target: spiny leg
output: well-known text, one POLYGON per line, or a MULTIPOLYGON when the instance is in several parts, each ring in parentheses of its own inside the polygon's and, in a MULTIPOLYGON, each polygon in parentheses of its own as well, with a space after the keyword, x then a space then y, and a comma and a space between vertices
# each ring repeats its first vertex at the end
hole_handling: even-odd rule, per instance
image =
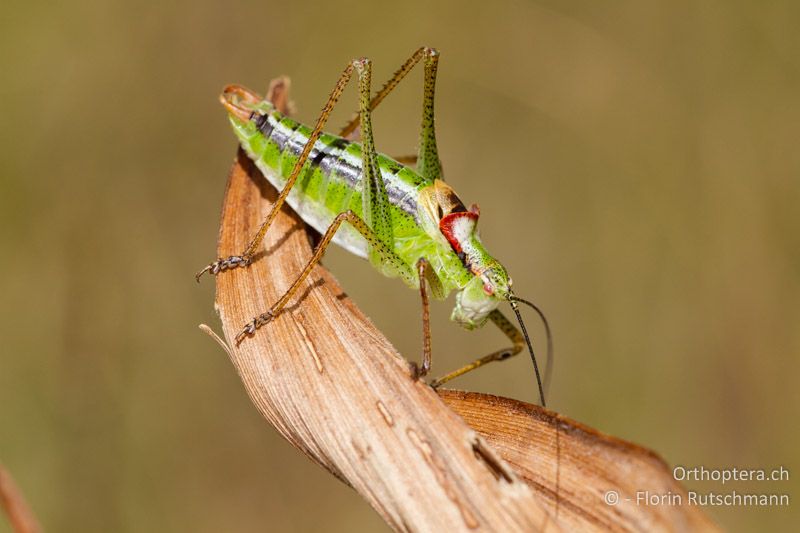
MULTIPOLYGON (((381 102, 399 83, 418 62, 424 58, 424 78, 423 107, 419 154, 412 162, 418 164, 418 170, 423 176, 432 180, 437 179, 442 179, 442 172, 436 143, 434 121, 434 100, 436 76, 438 66, 439 52, 435 49, 427 47, 421 47, 399 68, 370 101, 369 106, 370 111, 374 110, 381 102)), ((340 137, 350 137, 360 124, 361 119, 360 114, 355 116, 340 130, 340 137)))
POLYGON ((362 160, 362 208, 364 216, 363 220, 350 210, 340 214, 336 217, 318 244, 310 261, 286 293, 265 313, 253 319, 237 337, 237 343, 263 325, 272 320, 277 312, 283 308, 321 258, 339 227, 344 221, 348 221, 367 241, 370 261, 382 268, 388 267, 408 281, 416 281, 415 272, 393 252, 394 240, 389 200, 382 177, 378 169, 376 152, 372 132, 371 113, 369 109, 371 76, 371 63, 368 59, 355 60, 351 65, 358 71, 360 116, 363 133, 362 160))
POLYGON ((494 310, 488 316, 496 326, 513 342, 513 346, 492 353, 478 359, 469 364, 462 367, 439 378, 434 380, 431 385, 434 389, 453 379, 487 364, 494 361, 503 361, 519 353, 524 349, 525 343, 524 337, 514 324, 507 319, 499 310, 494 310))
MULTIPOLYGON (((318 244, 310 261, 287 292, 265 313, 253 319, 236 338, 237 344, 247 335, 254 333, 258 328, 272 320, 277 312, 283 308, 320 259, 341 224, 347 220, 367 240, 370 261, 381 267, 390 266, 399 274, 409 281, 415 280, 413 272, 393 251, 393 232, 389 201, 383 180, 377 166, 377 155, 374 144, 369 106, 371 87, 371 62, 366 59, 352 61, 351 67, 358 70, 360 119, 364 135, 362 151, 362 205, 364 220, 349 210, 337 216, 318 244)), ((337 88, 340 92, 350 74, 346 70, 337 88)), ((318 134, 324 122, 321 118, 314 133, 318 134)))
MULTIPOLYGON (((366 61, 357 66, 359 74, 359 121, 362 132, 362 158, 363 178, 361 182, 362 188, 362 207, 366 224, 380 244, 378 247, 370 243, 370 260, 377 266, 383 267, 388 259, 394 262, 395 269, 406 270, 407 266, 393 252, 394 239, 389 200, 382 177, 377 166, 377 159, 372 130, 371 111, 405 74, 396 77, 393 86, 391 81, 370 101, 371 63, 366 61)), ((416 379, 424 376, 429 372, 431 365, 431 350, 429 304, 426 283, 434 295, 439 296, 443 293, 440 281, 431 268, 427 260, 420 258, 416 263, 417 274, 423 310, 423 350, 421 368, 412 362, 413 373, 416 379)), ((414 65, 406 63, 406 71, 414 65)), ((427 49, 420 49, 424 54, 427 49)))
MULTIPOLYGON (((370 104, 371 82, 371 62, 365 59, 356 63, 359 79, 359 97, 360 119, 362 131, 362 177, 361 181, 362 209, 364 220, 369 227, 383 244, 392 249, 394 245, 393 224, 390 210, 391 204, 386 191, 386 185, 379 170, 372 129, 370 104)), ((382 267, 382 258, 375 249, 370 248, 369 259, 377 267, 382 267)))
POLYGON ((438 51, 433 54, 426 56, 424 78, 423 106, 422 115, 422 125, 420 135, 417 169, 422 176, 431 180, 443 179, 441 163, 439 158, 435 135, 434 102, 436 75, 438 67, 438 51))
POLYGON ((351 77, 353 72, 358 66, 367 60, 359 59, 350 62, 342 73, 317 120, 316 124, 303 149, 283 189, 274 204, 270 212, 248 245, 245 251, 238 255, 231 256, 227 258, 220 258, 196 274, 197 281, 206 271, 215 274, 230 269, 247 265, 251 263, 266 233, 292 189, 314 145, 318 139, 334 107, 351 77))
POLYGON ((256 317, 244 327, 242 331, 235 338, 237 346, 247 336, 253 335, 257 329, 273 320, 297 291, 320 260, 342 223, 348 222, 366 239, 371 249, 380 256, 382 261, 395 267, 400 274, 407 279, 414 279, 414 274, 392 250, 385 244, 381 240, 357 214, 349 210, 337 215, 321 239, 308 263, 289 288, 268 311, 256 317))
POLYGON ((420 378, 425 376, 430 371, 432 360, 431 343, 429 302, 428 295, 426 288, 426 279, 431 275, 436 275, 431 271, 429 262, 424 258, 420 258, 417 263, 417 270, 422 307, 423 347, 422 360, 421 367, 412 362, 412 368, 415 378, 420 378))
MULTIPOLYGON (((412 55, 392 76, 383 86, 370 101, 368 110, 373 111, 426 54, 438 56, 438 52, 434 49, 426 47, 419 47, 412 55)), ((360 123, 360 112, 356 112, 347 124, 340 130, 339 135, 343 137, 347 137, 357 130, 360 123)))

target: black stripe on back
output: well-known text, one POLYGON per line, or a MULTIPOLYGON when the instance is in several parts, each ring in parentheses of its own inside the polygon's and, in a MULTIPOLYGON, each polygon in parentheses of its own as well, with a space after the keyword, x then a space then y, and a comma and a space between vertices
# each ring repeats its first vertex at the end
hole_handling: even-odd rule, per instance
POLYGON ((269 138, 273 130, 274 126, 271 124, 269 114, 265 115, 258 115, 255 120, 255 124, 258 129, 265 137, 269 138))

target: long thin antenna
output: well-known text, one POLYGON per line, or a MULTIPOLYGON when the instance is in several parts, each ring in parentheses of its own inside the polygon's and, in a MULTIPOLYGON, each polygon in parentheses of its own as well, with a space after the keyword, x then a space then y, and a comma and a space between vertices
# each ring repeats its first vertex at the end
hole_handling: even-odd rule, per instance
POLYGON ((515 314, 520 325, 521 329, 529 350, 534 367, 542 407, 546 407, 544 392, 541 378, 536 358, 525 326, 518 308, 516 296, 511 298, 509 302, 515 314))
POLYGON ((549 385, 551 381, 554 358, 553 338, 548 321, 543 311, 536 305, 524 299, 512 295, 511 300, 525 304, 534 309, 539 316, 545 328, 547 343, 547 357, 546 361, 547 365, 545 369, 544 384, 544 390, 549 392, 549 385))

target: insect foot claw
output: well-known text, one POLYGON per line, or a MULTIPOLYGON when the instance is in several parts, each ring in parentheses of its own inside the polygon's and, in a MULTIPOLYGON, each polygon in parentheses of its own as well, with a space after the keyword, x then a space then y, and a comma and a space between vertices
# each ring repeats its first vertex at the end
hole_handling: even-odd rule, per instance
POLYGON ((216 275, 221 272, 235 268, 249 265, 252 261, 252 257, 247 255, 240 256, 230 256, 226 258, 220 258, 213 262, 197 273, 195 277, 197 282, 199 283, 201 276, 207 272, 216 275))
POLYGON ((235 338, 235 343, 237 348, 245 338, 254 335, 257 329, 269 323, 274 317, 272 311, 267 311, 246 324, 240 333, 235 338))
POLYGON ((420 365, 415 362, 409 362, 411 378, 415 381, 417 381, 424 377, 428 373, 427 369, 420 365))

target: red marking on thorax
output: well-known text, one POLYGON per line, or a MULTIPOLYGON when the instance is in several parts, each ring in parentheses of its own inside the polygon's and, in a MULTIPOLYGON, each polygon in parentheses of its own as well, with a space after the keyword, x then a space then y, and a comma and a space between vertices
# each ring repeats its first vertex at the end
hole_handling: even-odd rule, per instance
POLYGON ((439 222, 440 231, 458 254, 462 252, 461 242, 459 239, 464 239, 473 232, 478 219, 478 214, 473 212, 458 212, 445 215, 439 222))

